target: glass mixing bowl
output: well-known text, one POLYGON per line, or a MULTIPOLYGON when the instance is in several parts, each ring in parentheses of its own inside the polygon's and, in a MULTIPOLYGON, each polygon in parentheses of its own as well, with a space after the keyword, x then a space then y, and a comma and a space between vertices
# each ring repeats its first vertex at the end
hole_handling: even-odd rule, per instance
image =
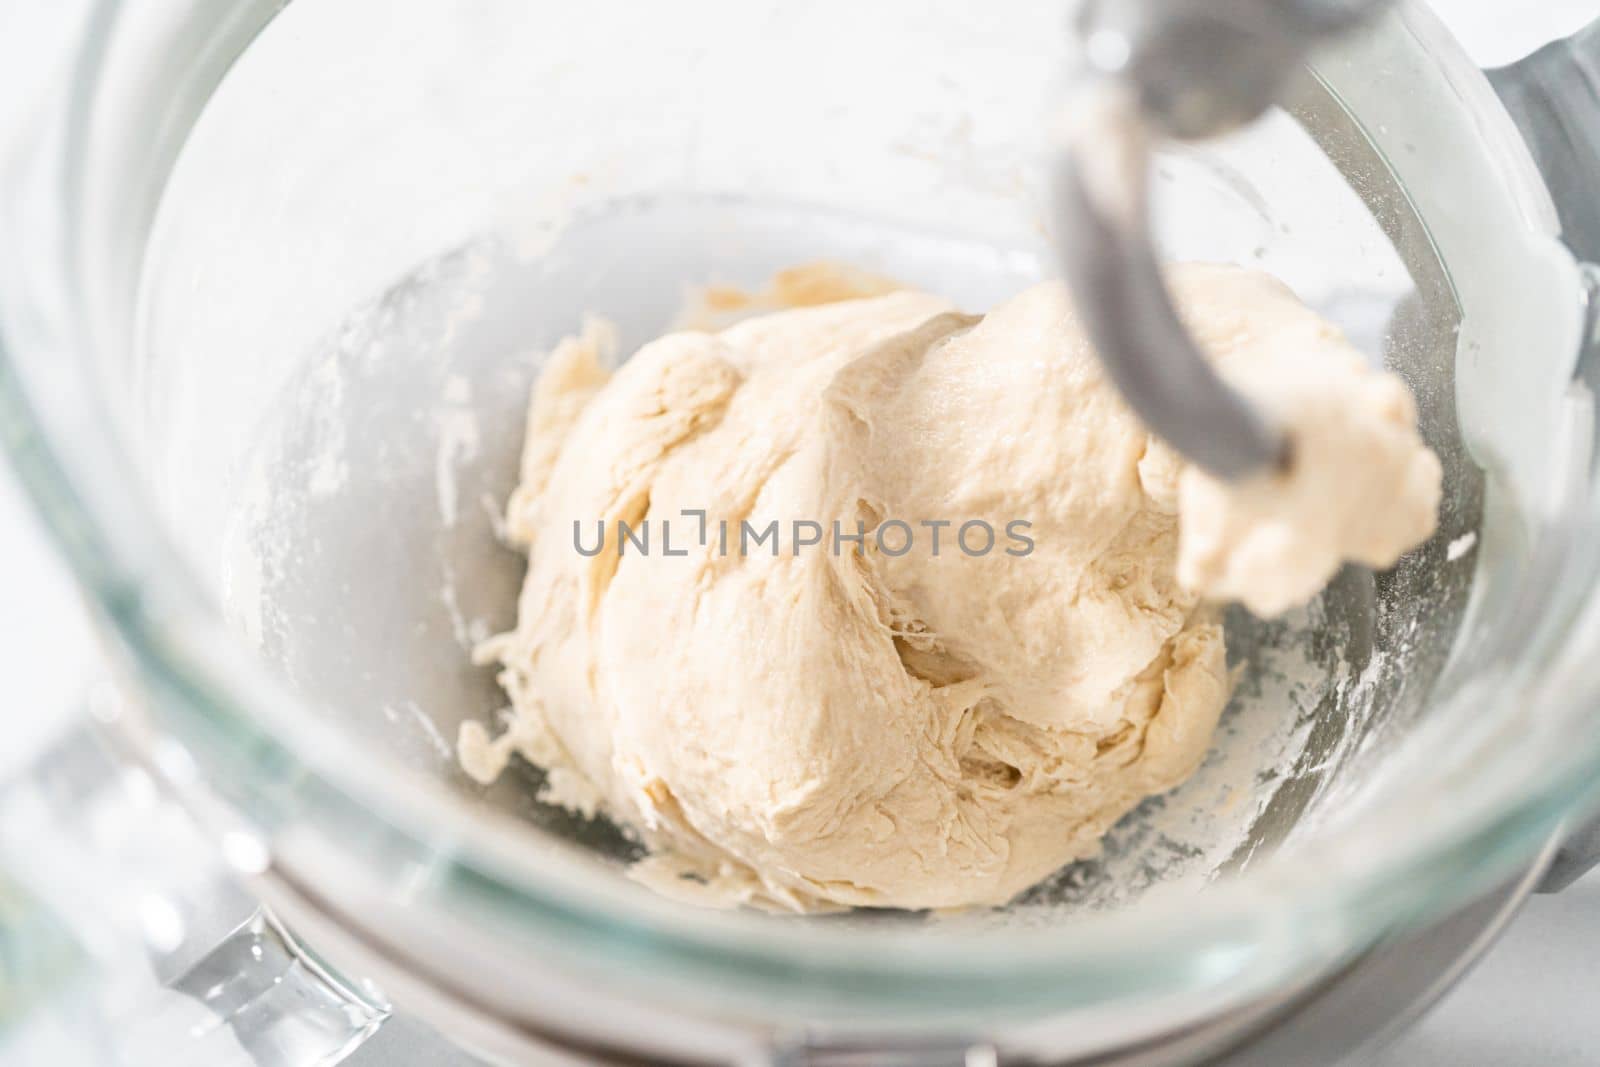
POLYGON ((1564 813, 1587 798, 1599 759, 1593 404, 1588 274, 1559 243, 1552 201, 1504 108, 1425 10, 1406 5, 1315 62, 1272 116, 1227 140, 1163 151, 1156 169, 1157 239, 1165 256, 1256 264, 1274 272, 1411 383, 1447 476, 1438 535, 1387 575, 1347 569, 1311 609, 1273 625, 1230 614, 1230 649, 1244 676, 1207 764, 1189 784, 1126 818, 1099 859, 1077 864, 1000 912, 941 918, 885 912, 814 918, 706 911, 662 899, 623 876, 632 846, 612 827, 539 804, 529 767, 484 790, 457 771, 451 744, 461 720, 490 720, 503 700, 468 648, 511 622, 521 564, 496 541, 493 516, 513 483, 523 407, 541 354, 591 312, 617 321, 625 351, 664 330, 695 284, 758 285, 778 268, 837 259, 943 293, 978 311, 1052 271, 1043 183, 1047 120, 1073 56, 1063 6, 695 0, 678 4, 280 0, 62 4, 74 58, 22 128, 8 131, 0 203, 0 418, 13 459, 100 615, 136 701, 122 723, 207 819, 223 818, 257 889, 330 963, 486 1044, 518 1034, 669 1059, 746 1057, 798 1034, 992 1036, 1007 1049, 1063 1055, 1108 1049, 1324 975, 1395 929, 1437 916, 1529 858, 1564 813))

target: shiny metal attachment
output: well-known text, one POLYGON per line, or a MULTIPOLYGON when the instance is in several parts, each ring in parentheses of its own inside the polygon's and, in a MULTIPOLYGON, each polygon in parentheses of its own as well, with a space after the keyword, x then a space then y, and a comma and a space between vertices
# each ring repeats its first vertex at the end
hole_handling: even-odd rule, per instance
POLYGON ((1217 375, 1180 321, 1149 236, 1147 175, 1152 137, 1198 139, 1227 132, 1262 116, 1312 48, 1360 24, 1387 0, 1088 0, 1076 21, 1085 60, 1056 132, 1058 151, 1052 180, 1059 258, 1090 337, 1123 397, 1150 427, 1191 461, 1221 479, 1236 481, 1283 468, 1291 459, 1285 434, 1217 375))

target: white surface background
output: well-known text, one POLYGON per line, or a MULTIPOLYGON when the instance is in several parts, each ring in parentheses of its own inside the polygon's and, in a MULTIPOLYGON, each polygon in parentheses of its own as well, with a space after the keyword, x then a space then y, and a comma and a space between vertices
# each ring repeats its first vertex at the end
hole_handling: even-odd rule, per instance
MULTIPOLYGON (((1378 1059, 1384 1067, 1419 1067, 1476 1065, 1557 1067, 1600 1063, 1600 987, 1594 959, 1600 952, 1600 876, 1592 876, 1559 896, 1535 898, 1498 947, 1430 1016, 1378 1059)), ((95 656, 88 627, 74 590, 6 469, 0 465, 0 667, 7 686, 8 744, 0 748, 0 774, 69 714, 94 670, 95 656)), ((1435 0, 1434 6, 1480 64, 1506 63, 1600 15, 1600 0, 1435 0)), ((14 52, 0 41, 0 58, 14 52)))

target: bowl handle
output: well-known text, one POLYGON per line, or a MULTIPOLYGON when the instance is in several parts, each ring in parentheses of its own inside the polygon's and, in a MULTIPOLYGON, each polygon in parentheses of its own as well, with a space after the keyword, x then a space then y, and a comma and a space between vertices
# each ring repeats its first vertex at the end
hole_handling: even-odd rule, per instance
POLYGON ((96 727, 86 722, 73 729, 19 775, 0 784, 0 963, 0 1060, 21 1052, 20 1062, 128 1067, 301 1067, 336 1064, 373 1034, 390 1012, 380 995, 341 980, 254 903, 239 878, 265 861, 265 848, 245 830, 203 828, 168 793, 156 774, 114 753, 96 727))
MULTIPOLYGON (((1596 20, 1568 38, 1551 42, 1519 61, 1485 72, 1523 137, 1551 195, 1561 227, 1561 240, 1577 258, 1587 263, 1600 263, 1600 22, 1596 20)), ((1563 889, 1600 863, 1600 815, 1570 828, 1537 890, 1546 893, 1563 889)))

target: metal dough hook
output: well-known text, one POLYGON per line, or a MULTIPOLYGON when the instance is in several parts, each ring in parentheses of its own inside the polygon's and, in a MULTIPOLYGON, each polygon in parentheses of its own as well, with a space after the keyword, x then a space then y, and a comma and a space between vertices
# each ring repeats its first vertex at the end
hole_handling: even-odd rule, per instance
POLYGON ((1287 78, 1316 46, 1360 24, 1387 0, 1088 0, 1081 9, 1077 26, 1089 64, 1062 121, 1053 183, 1059 257, 1091 340, 1124 399, 1152 429, 1194 463, 1221 479, 1236 481, 1286 466, 1290 450, 1284 434, 1217 375, 1180 321, 1149 236, 1147 175, 1152 135, 1189 140, 1218 135, 1258 118, 1275 102, 1287 78))

